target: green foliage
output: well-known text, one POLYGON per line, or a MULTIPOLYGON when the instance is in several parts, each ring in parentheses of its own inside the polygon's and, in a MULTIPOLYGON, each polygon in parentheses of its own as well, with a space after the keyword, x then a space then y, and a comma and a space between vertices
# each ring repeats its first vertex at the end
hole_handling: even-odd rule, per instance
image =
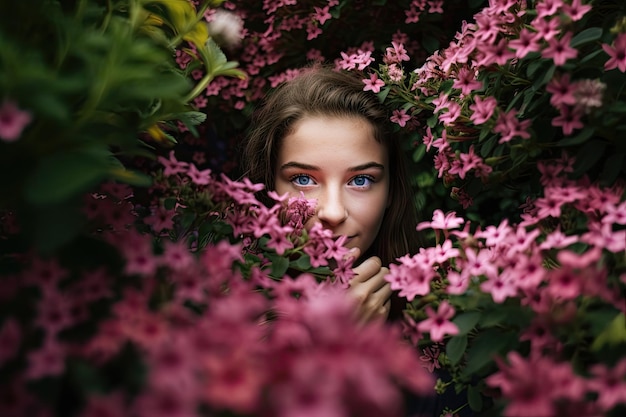
MULTIPOLYGON (((152 157, 155 146, 167 146, 176 140, 167 131, 179 120, 196 133, 194 126, 203 122, 207 116, 194 110, 188 103, 217 75, 242 76, 235 63, 227 61, 219 47, 210 39, 204 13, 207 9, 222 2, 204 1, 195 8, 190 2, 161 0, 71 1, 42 1, 4 2, 0 8, 0 96, 29 114, 32 120, 24 129, 18 141, 0 142, 0 176, 12 179, 0 185, 0 210, 25 210, 32 216, 43 219, 51 212, 74 212, 69 201, 108 179, 143 186, 152 182, 148 176, 128 169, 128 161, 137 156, 152 157), (207 75, 195 85, 175 61, 176 50, 185 50, 199 67, 205 67, 207 75)), ((49 221, 43 221, 36 229, 37 241, 50 250, 72 238, 76 228, 70 227, 59 230, 49 221)))

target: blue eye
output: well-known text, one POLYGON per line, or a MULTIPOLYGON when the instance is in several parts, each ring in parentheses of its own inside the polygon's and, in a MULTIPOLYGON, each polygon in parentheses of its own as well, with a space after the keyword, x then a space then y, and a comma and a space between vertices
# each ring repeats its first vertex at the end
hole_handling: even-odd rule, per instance
POLYGON ((295 184, 299 186, 308 186, 313 184, 313 181, 311 177, 307 175, 305 175, 299 174, 301 175, 296 175, 291 178, 291 181, 295 184))
POLYGON ((360 175, 355 177, 351 180, 349 184, 357 187, 364 188, 370 186, 374 183, 374 181, 372 177, 365 175, 360 175))

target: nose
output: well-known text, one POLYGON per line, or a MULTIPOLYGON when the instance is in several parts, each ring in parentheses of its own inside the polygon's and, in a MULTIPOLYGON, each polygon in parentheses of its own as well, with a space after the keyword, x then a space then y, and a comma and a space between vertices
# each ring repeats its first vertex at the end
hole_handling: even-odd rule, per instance
POLYGON ((333 188, 328 188, 318 197, 317 214, 318 219, 324 224, 331 226, 337 226, 346 220, 348 216, 348 213, 341 190, 333 188))

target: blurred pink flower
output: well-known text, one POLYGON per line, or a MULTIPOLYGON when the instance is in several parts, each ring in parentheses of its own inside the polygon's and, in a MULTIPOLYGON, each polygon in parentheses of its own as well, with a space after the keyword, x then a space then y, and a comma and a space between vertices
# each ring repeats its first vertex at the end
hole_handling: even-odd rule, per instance
POLYGON ((603 50, 611 57, 604 65, 604 69, 608 71, 616 68, 622 72, 626 72, 626 33, 620 33, 616 38, 612 47, 611 45, 603 44, 602 45, 603 50))
POLYGON ((24 111, 19 109, 16 104, 12 101, 5 100, 0 107, 0 139, 6 142, 13 142, 19 139, 25 127, 32 122, 32 118, 30 112, 24 111))

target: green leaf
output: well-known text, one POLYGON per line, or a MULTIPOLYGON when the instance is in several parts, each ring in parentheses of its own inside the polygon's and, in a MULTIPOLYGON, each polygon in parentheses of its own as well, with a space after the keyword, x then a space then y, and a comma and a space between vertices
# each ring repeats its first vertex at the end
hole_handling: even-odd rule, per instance
POLYGON ((552 65, 545 59, 537 59, 530 63, 527 68, 526 74, 529 79, 533 79, 535 78, 535 74, 542 66, 547 65, 552 65))
MULTIPOLYGON (((533 84, 534 90, 529 90, 525 93, 531 95, 531 97, 534 96, 534 92, 549 82, 553 77, 556 67, 554 66, 550 66, 544 74, 543 77, 537 79, 533 84)), ((526 98, 525 101, 526 103, 526 98)))
POLYGON ((625 162, 626 156, 624 153, 612 154, 614 155, 609 156, 604 165, 604 167, 600 175, 601 181, 608 186, 610 186, 614 184, 620 172, 624 170, 626 165, 625 162))
POLYGON ((44 158, 26 182, 23 196, 30 202, 36 204, 56 204, 85 191, 92 187, 105 178, 109 170, 108 164, 100 157, 92 152, 74 151, 55 154, 44 158))
POLYGON ((479 389, 475 385, 470 385, 467 389, 468 404, 473 411, 481 411, 483 406, 483 401, 481 393, 479 389))
POLYGON ((310 256, 308 255, 302 255, 296 260, 291 262, 290 265, 296 269, 300 271, 308 271, 312 266, 310 262, 310 256))
POLYGON ((24 213, 24 234, 34 243, 34 247, 43 254, 51 254, 59 248, 68 243, 78 235, 85 225, 85 218, 81 211, 81 206, 75 197, 72 202, 66 201, 59 204, 41 205, 36 206, 26 209, 24 213))
POLYGON ((602 34, 602 29, 598 27, 591 27, 586 29, 574 36, 570 43, 570 46, 575 48, 587 43, 595 41, 601 38, 602 34))
POLYGON ((173 197, 168 197, 170 198, 166 198, 163 202, 163 207, 168 210, 173 210, 176 204, 177 200, 177 198, 173 197))
POLYGON ((588 171, 604 156, 604 152, 606 148, 606 143, 599 140, 593 140, 586 143, 581 147, 576 156, 576 162, 574 166, 574 175, 579 176, 584 174, 588 171))
POLYGON ((619 311, 606 327, 596 338, 591 347, 592 351, 597 351, 602 348, 605 344, 612 345, 626 344, 626 315, 619 311))
POLYGON ((452 365, 456 365, 460 360, 463 356, 467 347, 468 340, 467 339, 467 335, 458 335, 453 337, 447 342, 446 347, 446 353, 452 365))
POLYGON ((274 254, 267 254, 271 264, 271 270, 269 275, 274 278, 282 278, 285 274, 289 267, 289 261, 287 258, 274 254))
POLYGON ((591 138, 595 132, 595 128, 593 127, 587 126, 576 135, 567 137, 561 140, 556 144, 559 146, 568 146, 577 145, 581 144, 591 138))
POLYGON ((389 87, 384 87, 377 95, 378 97, 380 102, 383 104, 392 88, 389 87))
POLYGON ((142 187, 149 187, 152 183, 152 177, 148 175, 141 172, 126 169, 123 167, 115 167, 107 171, 108 178, 131 185, 142 187))
POLYGON ((426 152, 426 146, 422 144, 419 144, 414 150, 412 158, 414 162, 418 162, 422 160, 426 152))
POLYGON ((452 321, 459 329, 459 335, 464 335, 470 332, 476 325, 479 321, 482 315, 479 311, 471 311, 469 312, 461 313, 452 321))
POLYGON ((430 54, 434 53, 439 47, 440 46, 439 42, 435 37, 425 34, 423 37, 422 41, 422 45, 426 51, 430 54))
POLYGON ((470 377, 480 371, 488 365, 493 363, 496 356, 503 356, 518 344, 518 336, 516 332, 503 332, 498 329, 487 329, 476 337, 467 351, 467 365, 461 374, 465 377, 470 377))

